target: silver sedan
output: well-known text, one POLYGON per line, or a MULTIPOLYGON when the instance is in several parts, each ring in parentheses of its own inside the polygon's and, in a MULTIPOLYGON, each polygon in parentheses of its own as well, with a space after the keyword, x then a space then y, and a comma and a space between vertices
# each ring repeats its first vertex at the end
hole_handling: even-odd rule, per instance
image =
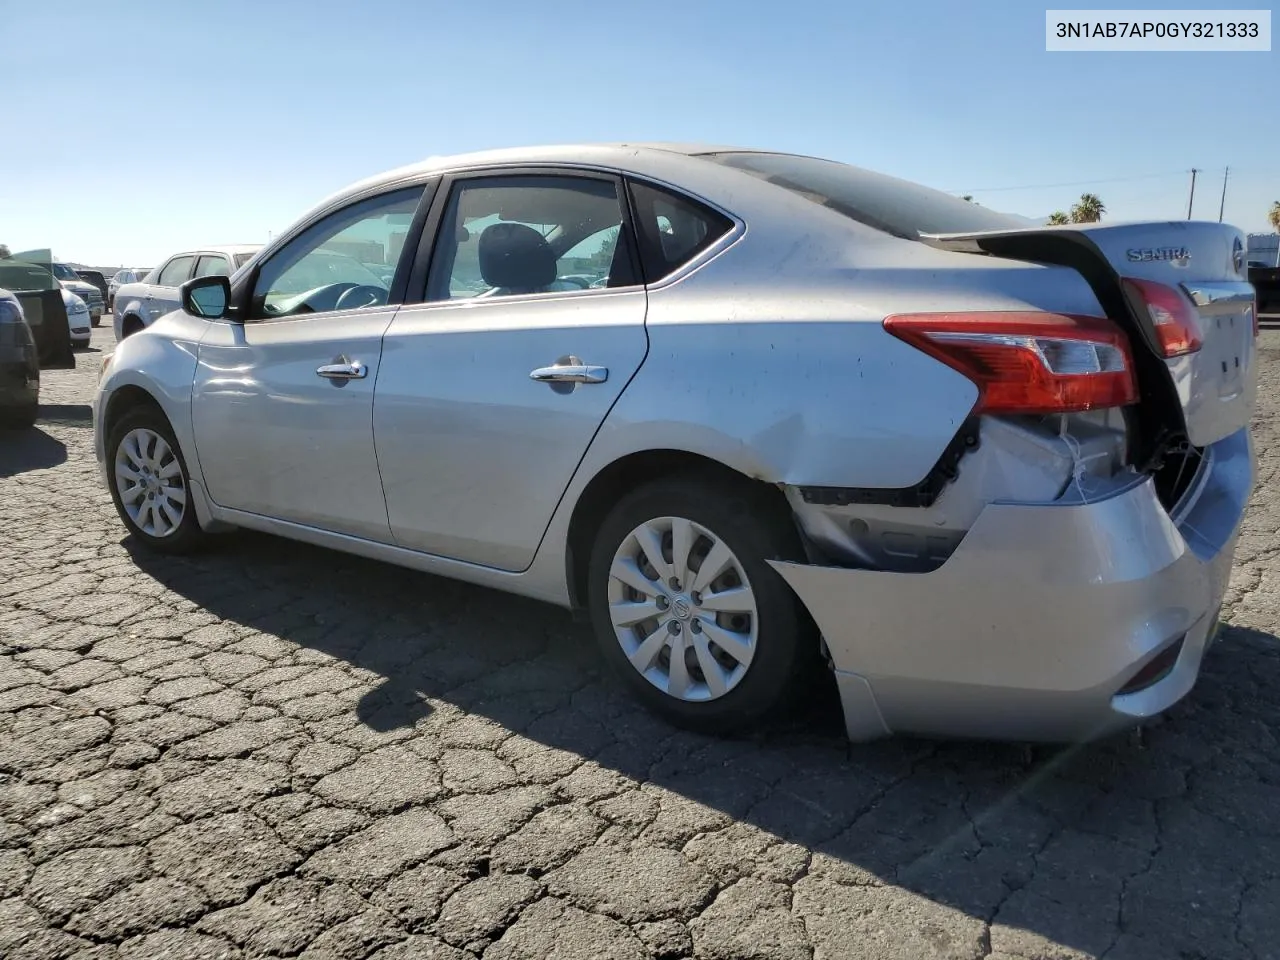
POLYGON ((1091 739, 1165 710, 1191 690, 1215 631, 1240 523, 1254 480, 1255 319, 1240 230, 1212 222, 1040 227, 916 185, 835 162, 763 151, 669 145, 596 145, 493 152, 439 159, 364 181, 322 202, 233 275, 188 280, 178 310, 121 343, 105 364, 94 406, 97 453, 120 518, 136 540, 159 551, 188 551, 221 528, 250 527, 588 611, 603 655, 637 696, 674 723, 710 732, 744 731, 834 677, 853 740, 899 732, 1057 741, 1091 739))

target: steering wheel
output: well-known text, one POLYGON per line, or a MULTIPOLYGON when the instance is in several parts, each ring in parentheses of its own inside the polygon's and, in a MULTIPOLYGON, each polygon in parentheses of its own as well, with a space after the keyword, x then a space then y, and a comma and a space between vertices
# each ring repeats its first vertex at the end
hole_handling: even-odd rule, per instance
POLYGON ((343 292, 336 301, 334 308, 336 310, 354 309, 385 304, 387 296, 387 290, 371 285, 357 285, 343 292))

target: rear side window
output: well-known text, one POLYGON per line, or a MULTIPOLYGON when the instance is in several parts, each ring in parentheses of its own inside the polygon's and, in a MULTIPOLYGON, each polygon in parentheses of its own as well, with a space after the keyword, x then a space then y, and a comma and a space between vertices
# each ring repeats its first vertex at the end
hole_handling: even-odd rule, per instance
POLYGON ((920 234, 958 233, 1025 228, 1032 225, 1032 221, 994 211, 928 187, 834 161, 786 154, 728 152, 703 155, 706 159, 743 171, 849 217, 865 225, 901 238, 916 240, 920 234))
POLYGON ((201 255, 194 276, 198 277, 215 276, 229 276, 230 272, 228 262, 225 257, 214 255, 201 255))
POLYGON ((692 198, 648 184, 632 182, 629 187, 633 204, 645 282, 653 283, 670 274, 702 253, 732 229, 733 221, 692 198))
POLYGON ((189 276, 192 262, 194 258, 190 256, 179 256, 170 261, 162 270, 156 282, 160 286, 176 287, 183 283, 189 276))

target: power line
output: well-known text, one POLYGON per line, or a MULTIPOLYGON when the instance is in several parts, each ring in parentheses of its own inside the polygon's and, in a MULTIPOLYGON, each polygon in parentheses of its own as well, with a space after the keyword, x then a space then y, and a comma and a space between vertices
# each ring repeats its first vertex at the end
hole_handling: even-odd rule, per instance
POLYGON ((968 188, 964 190, 951 190, 945 192, 954 193, 982 193, 1039 189, 1052 189, 1056 188, 1125 182, 1181 176, 1186 173, 1186 169, 1178 171, 1113 178, 1046 184, 1041 184, 979 188, 968 188))

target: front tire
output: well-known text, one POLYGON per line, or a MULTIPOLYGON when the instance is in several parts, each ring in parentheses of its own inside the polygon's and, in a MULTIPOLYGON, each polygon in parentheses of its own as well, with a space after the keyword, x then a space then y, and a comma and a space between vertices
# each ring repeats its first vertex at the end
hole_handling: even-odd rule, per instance
POLYGON ((649 708, 677 726, 711 734, 744 733, 787 708, 819 660, 816 634, 802 605, 766 559, 802 560, 800 539, 786 510, 749 483, 709 474, 694 474, 657 481, 635 490, 620 501, 599 528, 589 562, 587 603, 603 655, 626 685, 649 708))
POLYGON ((109 429, 107 449, 111 497, 118 513, 132 537, 155 551, 174 554, 189 553, 204 545, 206 538, 198 523, 192 498, 188 469, 170 425, 162 413, 154 407, 140 406, 127 411, 109 429))

